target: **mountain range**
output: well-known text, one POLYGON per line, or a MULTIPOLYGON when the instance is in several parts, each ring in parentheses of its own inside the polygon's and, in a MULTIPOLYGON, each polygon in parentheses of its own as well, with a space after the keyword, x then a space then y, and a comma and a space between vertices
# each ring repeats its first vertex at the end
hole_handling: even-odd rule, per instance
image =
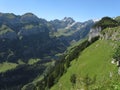
POLYGON ((76 43, 84 38, 88 37, 88 32, 89 34, 90 29, 95 22, 93 20, 89 20, 85 22, 77 22, 70 17, 65 17, 65 18, 61 20, 55 19, 57 20, 48 21, 44 19, 40 18, 39 18, 35 15, 31 13, 27 13, 23 15, 16 15, 12 13, 0 13, 0 68, 1 66, 0 73, 0 79, 1 81, 0 85, 0 89, 3 90, 7 87, 8 90, 14 90, 18 90, 24 85, 32 81, 37 77, 41 77, 46 71, 47 68, 53 63, 59 60, 64 53, 67 49, 70 46, 76 43), (13 79, 9 79, 10 76, 13 79))
POLYGON ((75 22, 72 18, 68 17, 69 18, 65 17, 63 20, 59 20, 47 21, 44 19, 39 18, 33 14, 31 13, 27 13, 21 16, 8 13, 0 13, 0 51, 0 57, 1 61, 0 62, 5 61, 12 61, 17 62, 18 59, 22 59, 23 61, 27 61, 31 58, 41 58, 41 59, 47 56, 55 56, 55 54, 59 53, 63 53, 66 49, 71 43, 73 41, 77 41, 87 36, 91 27, 94 23, 92 20, 87 21, 83 23, 77 22, 75 22), (54 46, 53 44, 54 42, 54 46))
POLYGON ((76 22, 72 17, 66 17, 61 20, 56 19, 54 20, 48 21, 44 19, 38 17, 32 13, 27 13, 23 15, 16 15, 12 13, 0 13, 0 90, 120 90, 120 85, 119 80, 120 70, 119 66, 120 66, 119 60, 120 54, 120 42, 119 44, 120 36, 120 17, 112 18, 108 17, 104 17, 97 21, 93 20, 89 20, 84 22, 76 22))

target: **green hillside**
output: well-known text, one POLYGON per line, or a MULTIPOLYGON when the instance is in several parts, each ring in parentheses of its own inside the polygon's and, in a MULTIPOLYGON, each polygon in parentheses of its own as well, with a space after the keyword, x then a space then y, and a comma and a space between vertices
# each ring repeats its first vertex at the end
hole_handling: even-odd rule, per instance
POLYGON ((94 25, 92 26, 95 27, 102 27, 100 28, 104 29, 108 27, 115 27, 119 25, 118 21, 115 20, 109 17, 103 17, 101 20, 94 25))
POLYGON ((118 16, 114 19, 120 23, 120 16, 118 16))
POLYGON ((120 90, 120 83, 118 83, 118 72, 117 74, 118 67, 115 65, 111 64, 113 54, 119 43, 114 41, 108 40, 98 40, 83 51, 81 55, 77 58, 71 62, 71 66, 70 66, 65 74, 59 79, 58 83, 54 85, 51 89, 52 90, 120 90), (71 81, 71 79, 74 75, 74 77, 71 81))

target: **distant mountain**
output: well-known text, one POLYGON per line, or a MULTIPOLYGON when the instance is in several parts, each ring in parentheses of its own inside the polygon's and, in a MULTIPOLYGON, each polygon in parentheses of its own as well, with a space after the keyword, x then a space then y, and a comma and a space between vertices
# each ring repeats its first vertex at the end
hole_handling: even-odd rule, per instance
MULTIPOLYGON (((47 24, 47 21, 42 19, 40 19, 36 16, 34 14, 28 13, 21 16, 15 16, 17 15, 6 13, 8 14, 1 13, 0 16, 0 51, 1 49, 0 53, 5 53, 0 55, 1 62, 4 61, 10 61, 17 62, 18 59, 22 59, 23 61, 27 61, 24 59, 35 58, 43 56, 43 54, 38 55, 40 54, 37 53, 44 52, 46 51, 44 49, 43 52, 41 48, 44 44, 46 45, 48 44, 44 41, 49 41, 49 44, 52 39, 50 39, 49 34, 49 30, 46 24, 47 24), (9 51, 13 52, 13 53, 10 57, 10 53, 9 51)), ((49 47, 49 45, 44 48, 45 49, 47 47, 49 47)))
POLYGON ((71 17, 65 17, 64 19, 60 20, 56 19, 52 21, 49 22, 54 26, 54 27, 58 29, 65 28, 69 25, 70 25, 75 22, 71 17))
POLYGON ((95 24, 93 20, 89 20, 85 22, 77 22, 70 17, 65 17, 65 18, 61 20, 57 20, 57 19, 49 22, 51 23, 54 28, 55 26, 56 31, 52 33, 52 35, 60 38, 65 40, 69 42, 69 43, 73 41, 77 41, 81 39, 86 37, 87 36, 89 32, 91 27, 95 24))
POLYGON ((21 60, 26 61, 30 59, 28 58, 43 58, 50 55, 51 56, 53 56, 59 52, 64 52, 67 47, 68 46, 70 45, 72 41, 77 41, 87 36, 91 27, 94 23, 92 20, 87 21, 83 23, 79 22, 74 22, 76 21, 69 17, 65 17, 64 19, 60 20, 54 20, 49 22, 44 19, 39 18, 35 15, 31 13, 27 13, 21 16, 12 14, 13 13, 0 13, 0 49, 1 49, 0 53, 5 53, 0 55, 1 62, 4 61, 11 61, 11 60, 16 62, 19 59, 23 59, 21 60), (58 37, 54 37, 56 36, 55 33, 58 33, 59 35, 59 32, 64 32, 58 37), (13 52, 13 54, 11 57, 9 51, 13 52), (54 49, 52 44, 54 41, 54 49), (50 33, 54 33, 52 34, 50 36, 50 33))

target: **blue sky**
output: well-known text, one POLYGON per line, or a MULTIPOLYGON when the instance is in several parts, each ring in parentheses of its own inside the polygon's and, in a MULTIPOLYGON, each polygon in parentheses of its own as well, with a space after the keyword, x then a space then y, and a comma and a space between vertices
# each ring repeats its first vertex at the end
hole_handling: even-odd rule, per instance
POLYGON ((39 18, 43 18, 47 20, 59 19, 63 19, 65 17, 71 17, 77 21, 85 21, 91 19, 95 19, 100 18, 104 16, 108 16, 112 17, 119 16, 120 14, 120 0, 0 0, 0 12, 9 13, 13 13, 19 15, 21 15, 28 12, 31 12, 38 16, 39 18))

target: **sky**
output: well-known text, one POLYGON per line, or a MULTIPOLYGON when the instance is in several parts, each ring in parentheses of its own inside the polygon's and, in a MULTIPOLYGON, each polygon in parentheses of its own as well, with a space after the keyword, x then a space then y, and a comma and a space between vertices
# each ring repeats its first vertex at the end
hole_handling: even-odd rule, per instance
POLYGON ((97 19, 101 18, 105 16, 116 17, 116 16, 120 16, 120 0, 0 0, 0 12, 7 13, 13 13, 17 15, 22 15, 29 12, 33 13, 39 17, 39 18, 43 18, 49 21, 49 20, 60 19, 60 20, 64 18, 65 17, 72 17, 74 20, 79 21, 81 22, 86 21, 90 19, 97 19))

